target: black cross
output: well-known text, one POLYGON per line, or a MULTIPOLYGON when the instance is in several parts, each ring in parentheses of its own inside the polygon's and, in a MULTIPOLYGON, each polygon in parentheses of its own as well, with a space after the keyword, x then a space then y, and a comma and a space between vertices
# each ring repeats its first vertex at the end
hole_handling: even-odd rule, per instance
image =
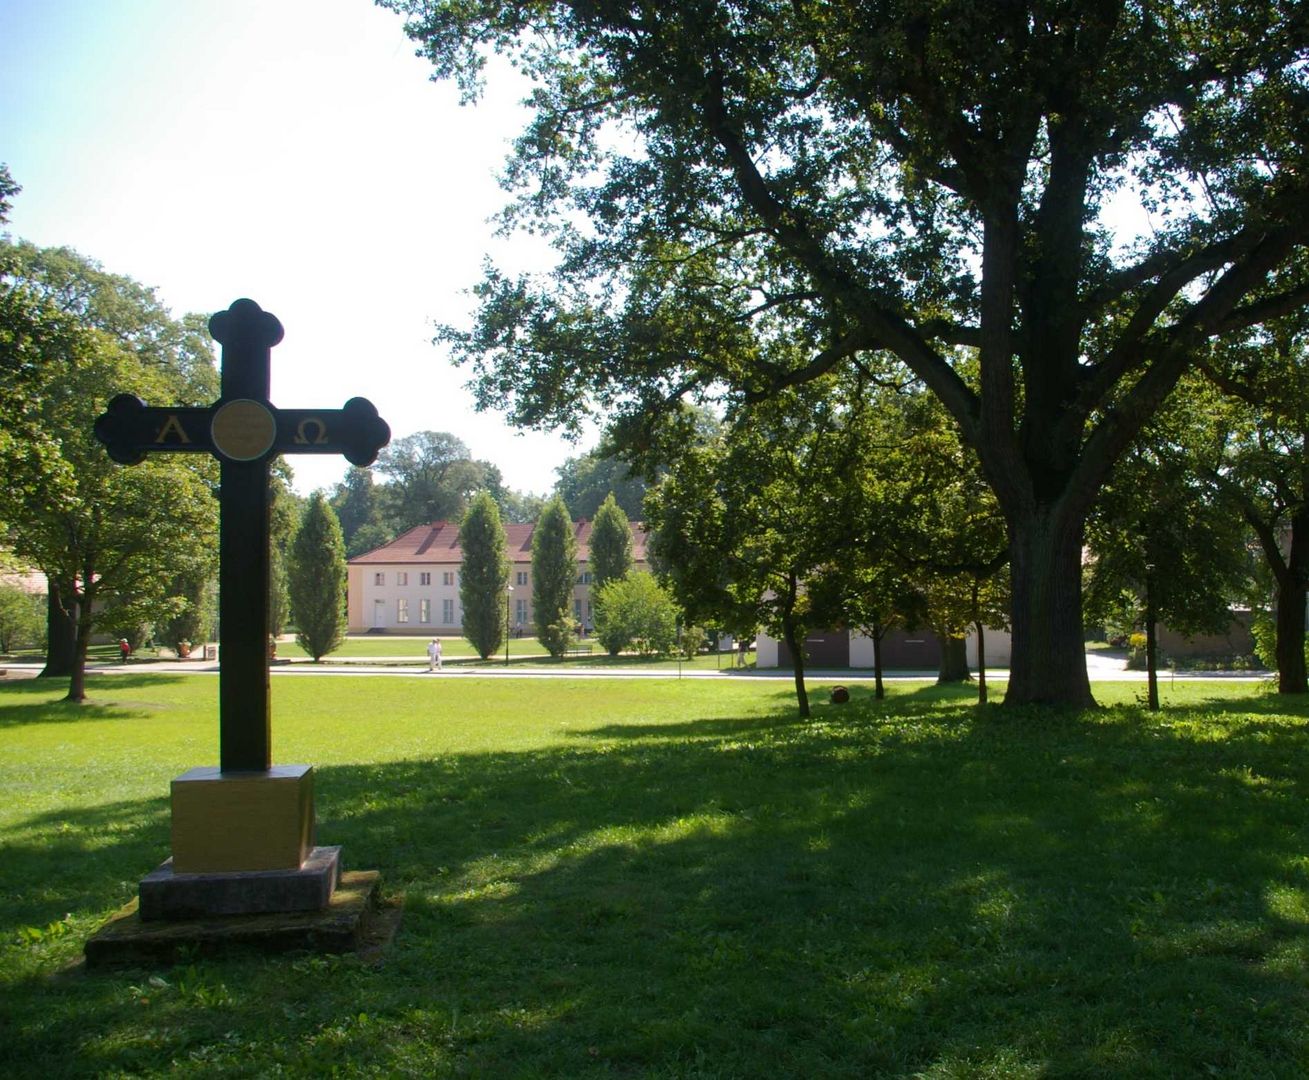
POLYGON ((150 452, 210 452, 220 460, 220 553, 219 600, 222 631, 220 673, 220 769, 224 771, 266 771, 271 765, 268 653, 270 508, 268 490, 270 457, 285 453, 339 453, 356 466, 370 465, 390 438, 390 429, 367 399, 354 397, 338 410, 277 409, 270 402, 270 349, 282 340, 283 329, 278 319, 248 299, 239 299, 209 320, 210 333, 222 345, 220 398, 210 407, 150 407, 130 393, 114 397, 93 428, 115 462, 137 464, 150 452))

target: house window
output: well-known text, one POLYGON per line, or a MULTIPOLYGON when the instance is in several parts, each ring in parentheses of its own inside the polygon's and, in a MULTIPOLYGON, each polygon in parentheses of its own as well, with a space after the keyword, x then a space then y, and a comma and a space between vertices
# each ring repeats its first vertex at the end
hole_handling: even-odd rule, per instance
POLYGON ((528 572, 524 571, 517 571, 516 576, 516 585, 521 586, 526 586, 528 583, 528 572))
POLYGON ((429 598, 422 598, 419 602, 419 619, 420 623, 427 624, 431 622, 431 603, 429 598))
POLYGON ((528 601, 522 598, 516 599, 516 624, 520 627, 528 622, 528 601))
POLYGON ((430 586, 431 582, 431 572, 420 572, 419 577, 419 584, 422 586, 430 586))
POLYGON ((400 597, 397 601, 397 623, 406 623, 409 621, 408 600, 400 597))
POLYGON ((450 626, 454 624, 454 600, 445 598, 442 602, 442 624, 446 626, 450 626))
POLYGON ((397 572, 397 586, 407 586, 408 580, 407 582, 408 576, 407 572, 397 572))
POLYGON ((574 599, 574 613, 576 621, 580 622, 582 618, 581 599, 574 599))
POLYGON ((383 586, 385 583, 385 574, 382 572, 378 572, 374 574, 374 582, 375 586, 383 586))
POLYGON ((455 582, 455 573, 447 571, 442 573, 442 584, 445 586, 452 586, 455 582))

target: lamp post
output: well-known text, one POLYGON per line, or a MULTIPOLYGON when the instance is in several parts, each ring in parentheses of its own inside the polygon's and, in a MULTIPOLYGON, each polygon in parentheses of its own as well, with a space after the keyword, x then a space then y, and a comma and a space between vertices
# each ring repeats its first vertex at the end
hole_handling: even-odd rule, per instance
POLYGON ((509 667, 510 631, 510 609, 511 597, 514 590, 512 584, 506 584, 505 589, 506 600, 505 639, 505 666, 509 667))

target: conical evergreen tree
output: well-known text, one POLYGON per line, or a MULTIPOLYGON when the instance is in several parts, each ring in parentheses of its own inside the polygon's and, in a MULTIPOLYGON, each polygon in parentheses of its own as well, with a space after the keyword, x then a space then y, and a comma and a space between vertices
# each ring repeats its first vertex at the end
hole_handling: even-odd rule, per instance
POLYGON ((564 501, 556 496, 545 507, 533 533, 532 551, 533 603, 537 638, 552 656, 559 657, 566 652, 573 637, 572 599, 577 576, 576 542, 572 523, 564 501))
POLYGON ((292 542, 287 567, 287 583, 293 617, 297 628, 297 641, 315 661, 339 647, 344 638, 346 623, 346 586, 347 570, 343 538, 337 517, 322 492, 314 492, 292 542))
POLYGON ((460 575, 460 592, 463 634, 483 660, 499 649, 507 632, 506 589, 509 583, 510 565, 507 554, 507 542, 498 506, 490 493, 484 489, 473 497, 460 528, 460 543, 463 558, 460 575))
POLYGON ((597 594, 600 588, 609 581, 623 578, 633 566, 633 548, 630 522, 626 513, 618 503, 612 491, 597 510, 593 521, 590 543, 589 563, 592 574, 592 595, 597 594))

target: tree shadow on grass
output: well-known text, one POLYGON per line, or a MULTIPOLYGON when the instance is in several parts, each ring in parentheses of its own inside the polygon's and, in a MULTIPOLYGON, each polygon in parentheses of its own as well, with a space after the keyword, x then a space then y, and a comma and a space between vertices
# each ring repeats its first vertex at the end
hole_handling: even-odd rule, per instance
MULTIPOLYGON (((1236 725, 1226 738, 1196 738, 1132 714, 1005 719, 990 709, 889 710, 872 701, 829 710, 809 724, 777 717, 635 726, 551 749, 321 768, 319 774, 320 842, 343 844, 349 864, 377 868, 407 906, 403 929, 381 968, 303 967, 310 977, 287 978, 287 961, 233 960, 199 966, 198 981, 223 986, 225 1005, 207 1013, 178 993, 145 1011, 125 1005, 113 977, 27 985, 12 1029, 39 1046, 22 1059, 53 1072, 217 1066, 236 1073, 256 1059, 307 1072, 319 1067, 434 1074, 852 1076, 937 1070, 954 1076, 1028 1071, 1129 1076, 1226 1072, 1292 1076, 1309 1056, 1305 967, 1309 888, 1303 857, 1309 772, 1296 723, 1236 725)), ((60 903, 153 867, 138 838, 110 836, 111 861, 59 893, 60 903)), ((129 804, 87 813, 77 827, 102 831, 135 815, 129 804)), ((156 832, 159 800, 139 804, 156 832)), ((58 856, 41 871, 60 877, 58 856)))
MULTIPOLYGON (((89 719, 129 719, 155 707, 160 688, 194 677, 143 672, 137 675, 125 674, 108 676, 113 682, 106 683, 93 673, 88 673, 86 700, 80 703, 66 701, 67 679, 44 679, 7 683, 0 682, 0 728, 85 721, 89 719), (143 700, 139 704, 121 698, 124 690, 140 690, 143 700), (96 697, 101 687, 114 689, 114 699, 96 697)), ((216 682, 212 691, 215 709, 218 703, 216 682)))

